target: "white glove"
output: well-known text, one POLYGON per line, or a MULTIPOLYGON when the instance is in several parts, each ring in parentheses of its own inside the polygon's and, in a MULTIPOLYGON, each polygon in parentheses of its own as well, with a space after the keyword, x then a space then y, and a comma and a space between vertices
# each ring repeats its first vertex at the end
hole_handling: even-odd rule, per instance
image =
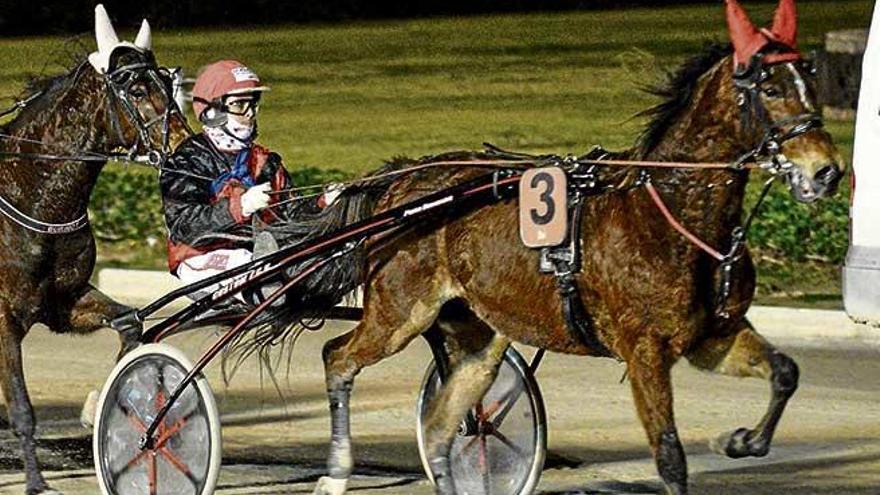
POLYGON ((325 187, 323 197, 325 207, 329 206, 335 202, 335 201, 344 190, 345 186, 342 184, 333 183, 325 187))
POLYGON ((271 198, 267 193, 271 188, 271 183, 264 183, 252 187, 242 194, 240 201, 241 205, 242 213, 246 217, 251 215, 258 210, 267 207, 271 198))

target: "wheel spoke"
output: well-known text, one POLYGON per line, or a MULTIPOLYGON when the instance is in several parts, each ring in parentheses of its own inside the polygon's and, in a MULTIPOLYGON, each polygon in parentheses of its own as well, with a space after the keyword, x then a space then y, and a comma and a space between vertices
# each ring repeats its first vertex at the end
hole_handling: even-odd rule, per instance
POLYGON ((485 435, 481 433, 479 436, 479 465, 483 483, 484 493, 488 495, 491 494, 491 487, 490 468, 488 458, 487 444, 485 435))
POLYGON ((161 433, 156 442, 156 448, 160 448, 164 446, 167 441, 181 430, 188 424, 187 421, 188 418, 182 418, 176 422, 170 427, 166 429, 161 433))
POLYGON ((126 416, 133 427, 141 433, 145 432, 147 428, 145 424, 132 412, 127 412, 126 416))
POLYGON ((148 464, 148 475, 149 491, 150 495, 157 495, 157 465, 156 458, 153 452, 150 452, 148 464))
POLYGON ((523 460, 527 460, 528 457, 523 450, 508 439, 505 435, 500 432, 496 430, 497 431, 492 432, 492 435, 509 448, 523 460))
POLYGON ((525 389, 521 381, 517 381, 516 386, 507 393, 504 398, 507 402, 503 408, 492 421, 493 425, 496 429, 500 427, 501 424, 513 408, 518 401, 525 389))
POLYGON ((185 476, 195 488, 198 488, 198 481, 190 469, 168 449, 164 447, 157 450, 171 465, 185 476))
POLYGON ((130 460, 117 471, 111 471, 110 474, 114 484, 118 483, 119 478, 130 470, 138 465, 142 461, 144 456, 149 452, 146 451, 140 451, 135 457, 130 460))

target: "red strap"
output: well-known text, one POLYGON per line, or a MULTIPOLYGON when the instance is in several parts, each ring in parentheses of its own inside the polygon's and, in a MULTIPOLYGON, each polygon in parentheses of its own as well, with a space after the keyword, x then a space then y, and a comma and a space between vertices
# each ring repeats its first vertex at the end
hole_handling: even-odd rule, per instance
POLYGON ((671 213, 665 204, 657 191, 650 182, 646 182, 645 186, 649 194, 658 208, 672 227, 687 239, 714 258, 719 261, 723 261, 725 256, 701 240, 689 231, 678 222, 671 213))

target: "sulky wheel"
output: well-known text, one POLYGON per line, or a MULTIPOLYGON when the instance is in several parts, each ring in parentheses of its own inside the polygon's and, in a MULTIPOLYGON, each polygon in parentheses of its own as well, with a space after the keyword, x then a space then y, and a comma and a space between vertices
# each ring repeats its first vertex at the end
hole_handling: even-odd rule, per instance
POLYGON ((148 344, 140 347, 126 355, 116 366, 104 386, 98 405, 93 437, 93 449, 98 483, 103 495, 211 495, 214 490, 221 462, 221 441, 219 416, 213 395, 205 377, 199 374, 174 404, 156 431, 152 448, 141 450, 139 444, 142 434, 165 402, 193 366, 179 350, 165 344, 148 344))
MULTIPOLYGON (((471 495, 525 495, 533 492, 540 478, 546 450, 546 423, 543 403, 537 383, 527 364, 519 353, 511 347, 507 351, 494 382, 483 398, 463 421, 450 451, 450 463, 457 493, 471 495)), ((425 442, 424 422, 431 399, 437 394, 440 382, 436 364, 432 363, 428 368, 420 393, 417 406, 417 428, 418 444, 423 466, 430 479, 431 474, 427 461, 425 442)))

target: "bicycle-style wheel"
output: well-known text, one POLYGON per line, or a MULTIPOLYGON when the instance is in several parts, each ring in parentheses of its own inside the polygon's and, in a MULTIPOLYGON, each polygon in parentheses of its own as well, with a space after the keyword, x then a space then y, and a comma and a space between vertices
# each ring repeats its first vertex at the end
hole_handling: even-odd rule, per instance
MULTIPOLYGON (((507 350, 496 378, 489 390, 463 421, 450 452, 450 464, 457 493, 471 495, 525 495, 533 492, 540 478, 546 451, 546 422, 543 401, 537 383, 522 356, 512 347, 507 350)), ((417 404, 417 433, 419 450, 423 466, 428 476, 432 478, 426 455, 424 423, 430 401, 438 392, 441 382, 436 363, 432 362, 426 373, 417 404)))
POLYGON ((206 379, 200 373, 173 405, 155 433, 155 444, 149 449, 139 449, 140 437, 193 366, 180 351, 166 344, 147 344, 129 353, 117 365, 106 382, 99 400, 93 436, 93 449, 98 483, 103 495, 209 495, 213 493, 221 464, 221 440, 219 416, 213 394, 206 379))

